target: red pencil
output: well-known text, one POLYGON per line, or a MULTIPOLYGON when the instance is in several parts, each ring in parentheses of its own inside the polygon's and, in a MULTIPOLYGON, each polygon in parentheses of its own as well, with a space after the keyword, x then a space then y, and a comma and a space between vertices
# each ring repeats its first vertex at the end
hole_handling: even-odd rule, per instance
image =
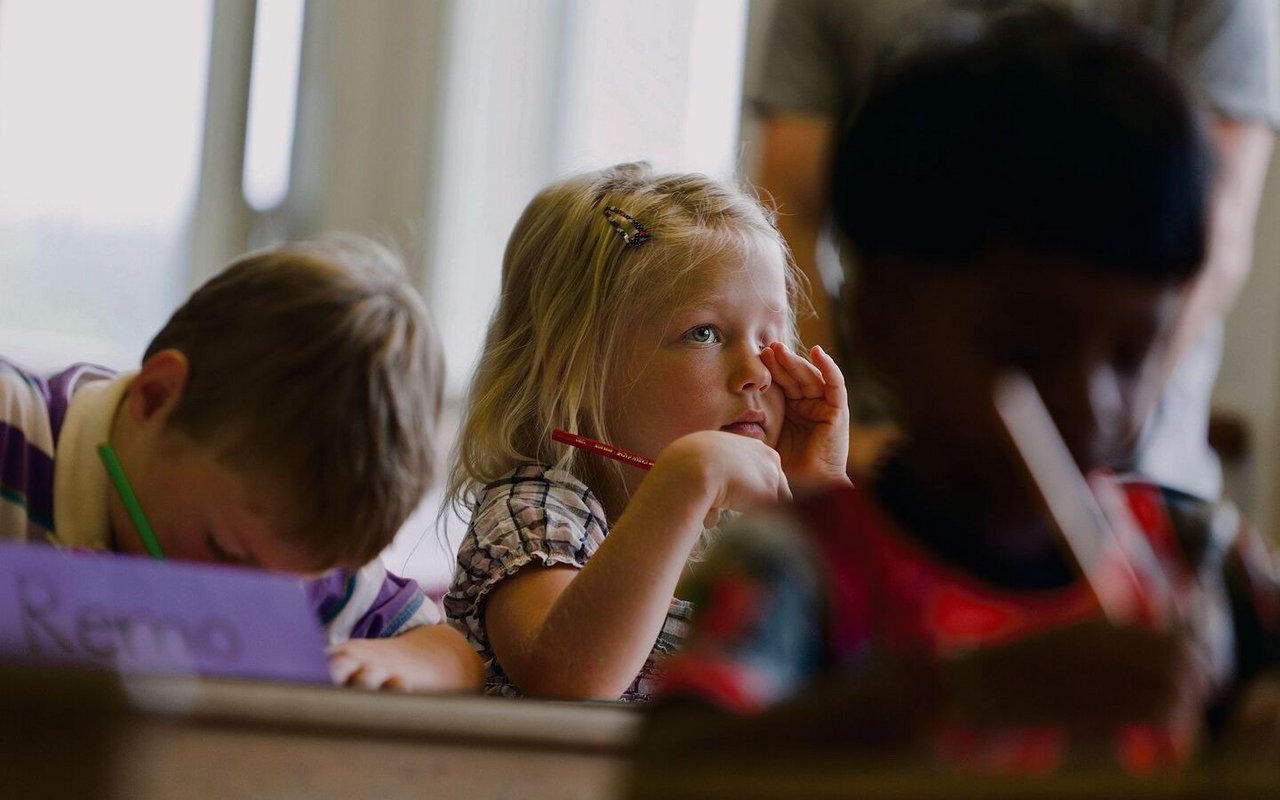
POLYGON ((555 428, 552 433, 552 440, 575 447, 645 470, 650 469, 654 463, 652 459, 605 443, 555 428))

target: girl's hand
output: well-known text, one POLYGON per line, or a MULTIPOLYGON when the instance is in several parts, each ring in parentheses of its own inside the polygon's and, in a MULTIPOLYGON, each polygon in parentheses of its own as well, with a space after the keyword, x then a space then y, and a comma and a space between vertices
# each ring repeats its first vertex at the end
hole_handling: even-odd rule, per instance
POLYGON ((707 529, 717 525, 722 510, 745 510, 751 507, 770 504, 791 499, 791 492, 779 453, 761 441, 721 431, 699 431, 679 438, 662 451, 647 481, 658 475, 660 480, 672 479, 674 492, 691 490, 699 492, 708 506, 703 524, 707 529))
POLYGON ((838 481, 847 482, 847 464, 849 444, 849 415, 848 398, 843 375, 833 359, 817 345, 810 352, 812 363, 795 354, 781 342, 773 342, 761 352, 761 359, 770 371, 773 381, 783 389, 786 399, 785 417, 777 446, 785 472, 793 480, 838 481))

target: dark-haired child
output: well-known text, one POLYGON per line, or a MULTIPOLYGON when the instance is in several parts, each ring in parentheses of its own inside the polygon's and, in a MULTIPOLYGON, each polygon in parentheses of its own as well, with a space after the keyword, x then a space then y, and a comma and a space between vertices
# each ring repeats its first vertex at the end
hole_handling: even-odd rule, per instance
POLYGON ((1133 43, 1053 11, 1028 6, 988 17, 945 17, 893 55, 864 108, 840 141, 832 188, 837 226, 856 250, 862 270, 850 306, 868 356, 900 398, 908 435, 879 474, 799 500, 793 508, 746 518, 722 540, 694 579, 695 629, 686 652, 670 665, 666 709, 646 738, 648 753, 775 739, 804 747, 858 743, 907 747, 949 765, 1037 773, 1095 757, 1139 771, 1183 762, 1197 737, 1222 731, 1241 687, 1278 659, 1280 603, 1268 554, 1234 514, 1133 478, 1111 478, 1186 604, 1199 610, 1167 627, 1109 623, 1046 514, 994 406, 993 387, 1012 370, 1031 377, 1081 472, 1094 474, 1125 461, 1160 380, 1159 368, 1188 287, 1203 260, 1211 163, 1196 112, 1175 80, 1133 43), (749 714, 747 719, 694 725, 702 702, 749 714))

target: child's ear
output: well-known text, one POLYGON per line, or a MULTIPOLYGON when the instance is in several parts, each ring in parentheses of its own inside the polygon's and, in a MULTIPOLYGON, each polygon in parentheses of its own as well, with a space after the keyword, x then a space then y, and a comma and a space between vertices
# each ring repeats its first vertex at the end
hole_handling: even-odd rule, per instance
POLYGON ((130 414, 136 422, 164 421, 178 405, 185 390, 189 374, 189 365, 184 353, 175 349, 165 349, 146 359, 128 391, 126 402, 130 414))

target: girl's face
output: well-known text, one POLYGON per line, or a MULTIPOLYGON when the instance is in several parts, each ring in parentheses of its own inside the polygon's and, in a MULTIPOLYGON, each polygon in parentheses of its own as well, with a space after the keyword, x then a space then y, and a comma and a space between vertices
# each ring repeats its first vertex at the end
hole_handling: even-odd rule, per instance
POLYGON ((685 297, 679 307, 639 323, 611 387, 609 422, 617 445, 653 457, 680 436, 703 430, 722 430, 755 438, 776 446, 783 420, 784 396, 760 358, 761 350, 774 341, 786 341, 789 320, 783 256, 777 245, 751 247, 746 255, 730 255, 709 265, 706 274, 699 277, 697 290, 685 297))

